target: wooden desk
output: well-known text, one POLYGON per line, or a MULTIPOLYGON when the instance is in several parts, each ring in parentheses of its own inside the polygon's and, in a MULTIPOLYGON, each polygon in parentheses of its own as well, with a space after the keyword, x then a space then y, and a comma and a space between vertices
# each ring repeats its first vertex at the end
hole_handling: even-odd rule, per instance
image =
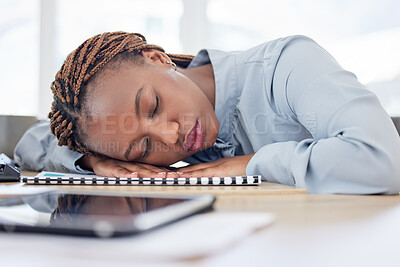
MULTIPOLYGON (((400 264, 400 256, 398 252, 398 245, 400 237, 400 196, 320 195, 307 195, 304 190, 270 183, 264 183, 258 187, 181 187, 177 186, 155 187, 147 186, 133 187, 111 186, 58 186, 65 189, 86 190, 116 190, 145 193, 190 194, 207 193, 216 194, 215 212, 231 211, 236 212, 273 212, 276 216, 276 222, 271 226, 257 232, 231 248, 206 258, 188 262, 165 263, 165 266, 185 266, 189 264, 195 266, 359 266, 396 266, 400 264)), ((100 260, 92 259, 94 264, 105 266, 100 260)), ((62 260, 72 262, 67 256, 62 260)), ((121 265, 127 266, 131 263, 127 262, 121 265)))

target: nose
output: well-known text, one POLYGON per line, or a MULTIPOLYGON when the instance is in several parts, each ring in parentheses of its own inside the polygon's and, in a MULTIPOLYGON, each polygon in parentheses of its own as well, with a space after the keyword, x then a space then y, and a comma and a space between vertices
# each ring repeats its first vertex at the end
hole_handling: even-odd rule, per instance
POLYGON ((158 123, 152 127, 150 127, 150 135, 156 137, 156 140, 161 141, 162 145, 166 146, 171 149, 174 148, 179 139, 179 124, 176 122, 171 121, 169 122, 162 122, 158 123))

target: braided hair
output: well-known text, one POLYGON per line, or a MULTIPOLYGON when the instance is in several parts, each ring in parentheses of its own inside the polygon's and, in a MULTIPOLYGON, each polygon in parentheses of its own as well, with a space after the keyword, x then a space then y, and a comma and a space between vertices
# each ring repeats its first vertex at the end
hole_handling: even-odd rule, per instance
MULTIPOLYGON (((147 44, 145 37, 139 33, 116 32, 107 32, 90 38, 83 43, 68 56, 60 69, 57 73, 51 87, 53 94, 53 101, 49 115, 51 132, 57 137, 59 146, 66 145, 68 148, 84 154, 92 154, 84 144, 82 140, 83 134, 77 126, 79 118, 81 118, 84 106, 87 85, 97 73, 104 68, 109 62, 128 58, 138 60, 141 56, 141 52, 145 49, 154 49, 165 53, 163 48, 159 46, 147 44)), ((186 69, 194 56, 173 54, 167 54, 175 64, 186 69)))

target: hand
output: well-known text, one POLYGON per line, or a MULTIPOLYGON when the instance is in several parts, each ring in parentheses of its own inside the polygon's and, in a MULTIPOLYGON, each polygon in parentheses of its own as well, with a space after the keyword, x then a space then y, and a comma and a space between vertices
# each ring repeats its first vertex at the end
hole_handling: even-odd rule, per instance
POLYGON ((230 157, 226 158, 222 158, 212 162, 205 163, 201 163, 178 169, 178 173, 182 172, 179 177, 213 177, 236 176, 244 176, 246 175, 245 171, 248 163, 252 157, 256 153, 246 155, 230 157))
POLYGON ((130 178, 145 177, 170 178, 179 177, 179 174, 177 172, 171 171, 168 168, 141 163, 131 162, 127 162, 109 158, 104 158, 86 155, 77 162, 80 166, 86 169, 92 169, 96 175, 108 177, 119 177, 130 178))

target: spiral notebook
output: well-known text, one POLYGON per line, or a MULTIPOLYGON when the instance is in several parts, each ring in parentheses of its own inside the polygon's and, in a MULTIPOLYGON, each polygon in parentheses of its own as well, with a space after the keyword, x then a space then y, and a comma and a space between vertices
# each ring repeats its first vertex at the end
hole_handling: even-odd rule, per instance
POLYGON ((36 177, 22 176, 21 181, 27 184, 38 185, 94 185, 105 186, 109 185, 116 186, 138 186, 142 185, 149 186, 226 186, 236 186, 257 185, 261 184, 261 175, 247 176, 212 177, 173 178, 125 178, 105 177, 93 175, 84 175, 64 173, 46 172, 40 172, 36 177))

